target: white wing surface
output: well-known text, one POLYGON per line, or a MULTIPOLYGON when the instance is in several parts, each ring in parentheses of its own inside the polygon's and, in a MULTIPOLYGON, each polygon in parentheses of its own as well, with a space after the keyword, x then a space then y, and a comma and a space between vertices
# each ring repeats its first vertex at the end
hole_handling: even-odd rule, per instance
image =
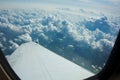
POLYGON ((94 75, 94 74, 79 66, 62 57, 47 49, 43 47, 38 44, 33 42, 29 42, 29 43, 22 44, 13 54, 8 57, 8 60, 11 65, 13 69, 16 73, 21 79, 22 80, 82 80, 90 76, 94 75))

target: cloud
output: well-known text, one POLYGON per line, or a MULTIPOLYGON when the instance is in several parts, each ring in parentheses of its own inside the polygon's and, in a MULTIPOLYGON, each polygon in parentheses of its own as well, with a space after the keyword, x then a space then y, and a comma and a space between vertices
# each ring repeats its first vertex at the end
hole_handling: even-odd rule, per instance
POLYGON ((28 33, 24 34, 23 34, 19 36, 18 35, 18 40, 21 40, 25 42, 29 42, 33 40, 32 39, 28 33))
MULTIPOLYGON (((32 12, 28 11, 20 10, 22 11, 17 12, 13 10, 14 11, 4 11, 3 9, 3 13, 5 12, 6 14, 1 14, 7 16, 5 17, 0 16, 0 23, 1 21, 0 27, 0 31, 4 33, 6 39, 10 33, 11 37, 10 35, 9 39, 13 38, 15 39, 11 39, 17 43, 32 41, 33 40, 34 42, 33 35, 38 37, 39 38, 43 38, 48 41, 50 39, 54 39, 55 34, 62 33, 60 34, 68 35, 74 39, 74 40, 79 41, 85 41, 88 45, 93 47, 96 48, 101 48, 101 46, 98 42, 99 40, 104 39, 109 39, 107 40, 112 41, 113 36, 108 33, 113 33, 111 31, 115 28, 112 22, 109 22, 106 17, 102 17, 98 19, 99 18, 94 19, 90 19, 90 20, 84 22, 81 27, 74 27, 76 26, 67 20, 63 20, 59 18, 56 17, 58 16, 51 15, 47 16, 49 15, 44 14, 44 12, 41 12, 42 15, 37 14, 37 12, 34 12, 34 9, 32 12), (102 28, 100 26, 106 26, 102 28), (41 17, 39 19, 39 16, 43 16, 41 17), (108 29, 103 29, 104 28, 108 28, 108 29), (109 32, 105 31, 108 30, 110 31, 108 31, 109 32), (94 44, 97 43, 97 45, 94 44), (109 27, 108 26, 109 24, 109 27), (112 29, 110 30, 109 29, 112 29), (51 35, 52 34, 54 35, 51 35)), ((2 41, 5 41, 5 39, 3 38, 4 40, 2 41)), ((59 13, 58 15, 60 15, 59 13)), ((117 30, 116 28, 115 30, 117 30)), ((111 46, 110 44, 109 46, 111 46)))
POLYGON ((120 17, 114 17, 114 15, 109 17, 104 14, 104 16, 99 14, 102 14, 97 12, 95 16, 93 11, 89 14, 92 14, 92 12, 94 16, 88 15, 89 16, 85 15, 90 13, 86 10, 88 12, 83 12, 84 15, 78 15, 65 11, 65 8, 61 13, 59 9, 53 11, 49 10, 33 9, 28 10, 26 9, 14 9, 12 10, 0 10, 0 46, 5 54, 6 55, 10 54, 20 45, 27 42, 32 41, 36 42, 45 47, 63 56, 68 58, 78 64, 82 63, 79 63, 80 57, 85 58, 85 60, 88 60, 87 64, 90 61, 91 57, 95 57, 91 60, 90 64, 99 65, 98 67, 104 64, 101 63, 104 63, 110 52, 114 44, 117 34, 118 30, 120 29, 120 25, 119 23, 120 17), (100 60, 95 60, 98 59, 100 60))
POLYGON ((0 48, 3 48, 3 46, 1 42, 0 44, 0 48))
POLYGON ((9 49, 16 50, 19 46, 19 45, 11 40, 8 42, 12 45, 8 47, 11 48, 9 49))

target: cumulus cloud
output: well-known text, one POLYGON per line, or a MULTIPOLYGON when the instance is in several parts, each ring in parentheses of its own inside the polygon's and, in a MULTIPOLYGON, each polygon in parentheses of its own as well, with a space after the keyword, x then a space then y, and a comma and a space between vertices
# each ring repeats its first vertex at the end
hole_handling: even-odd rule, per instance
POLYGON ((32 39, 28 33, 24 34, 23 34, 19 36, 18 35, 18 40, 22 40, 23 41, 28 42, 32 41, 32 39))
POLYGON ((4 47, 3 46, 1 42, 0 44, 0 48, 4 47))
POLYGON ((71 45, 68 45, 68 47, 73 48, 75 46, 71 45))
POLYGON ((11 40, 8 42, 13 46, 9 46, 10 49, 15 50, 19 47, 19 45, 11 40))
MULTIPOLYGON (((95 59, 100 58, 101 62, 105 62, 105 58, 107 55, 106 53, 110 54, 109 53, 111 49, 114 44, 115 39, 117 35, 116 35, 120 27, 118 23, 119 21, 119 18, 116 24, 114 21, 110 20, 109 20, 107 16, 102 16, 95 14, 98 16, 97 17, 86 19, 86 17, 83 18, 83 16, 79 16, 67 13, 66 14, 60 13, 57 11, 51 12, 53 11, 37 10, 24 10, 20 9, 22 10, 0 10, 0 46, 5 53, 7 56, 7 54, 11 54, 17 47, 23 43, 27 42, 32 41, 36 42, 61 55, 70 59, 71 60, 76 59, 76 61, 73 61, 79 64, 80 64, 78 60, 81 60, 76 58, 77 56, 81 56, 87 60, 90 61, 89 59, 94 56, 95 59), (101 55, 104 57, 101 57, 100 53, 104 53, 101 55), (114 33, 113 31, 114 29, 114 33), (106 51, 107 49, 107 53, 106 51), (73 55, 74 53, 74 57, 73 55)), ((97 62, 96 63, 94 59, 91 61, 94 65, 95 64, 99 63, 99 61, 97 62)))
MULTIPOLYGON (((6 11, 8 10, 4 11, 3 9, 3 13, 7 13, 6 14, 1 14, 8 17, 4 17, 0 16, 0 31, 5 33, 4 34, 5 37, 3 37, 3 41, 6 41, 6 37, 7 39, 9 34, 10 35, 9 39, 13 38, 15 39, 11 39, 18 43, 23 41, 25 42, 32 41, 33 35, 39 37, 37 38, 42 37, 46 40, 48 41, 49 38, 54 39, 53 37, 57 35, 56 34, 60 33, 64 35, 63 37, 65 38, 65 34, 67 37, 68 35, 74 39, 74 40, 80 42, 78 41, 83 41, 87 43, 88 45, 93 47, 94 48, 101 48, 101 45, 97 42, 102 39, 106 39, 112 42, 114 37, 110 34, 108 34, 113 32, 111 31, 115 28, 115 24, 112 24, 114 23, 108 21, 106 17, 99 17, 99 20, 96 16, 96 19, 93 18, 87 21, 87 19, 84 23, 80 24, 80 28, 79 25, 72 24, 69 20, 63 20, 58 17, 59 18, 55 18, 58 16, 44 14, 44 12, 41 12, 42 15, 40 15, 33 11, 33 12, 23 10, 19 11, 6 11), (100 26, 104 26, 103 28, 100 26), (40 17, 35 17, 38 16, 40 17), (97 45, 94 44, 96 43, 97 45), (51 35, 52 34, 54 35, 51 35)), ((117 28, 116 30, 118 30, 117 28)), ((111 46, 110 44, 109 46, 111 46)), ((2 13, 2 10, 1 12, 2 13)))

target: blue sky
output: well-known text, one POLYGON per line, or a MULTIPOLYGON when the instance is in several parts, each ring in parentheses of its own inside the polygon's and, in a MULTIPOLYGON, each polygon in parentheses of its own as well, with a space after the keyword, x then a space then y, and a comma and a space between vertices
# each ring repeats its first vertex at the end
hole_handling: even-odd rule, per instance
POLYGON ((38 2, 36 3, 40 2, 41 4, 41 2, 50 3, 50 2, 55 3, 62 3, 66 4, 67 2, 67 4, 71 3, 69 4, 74 3, 74 4, 77 3, 75 4, 84 3, 91 3, 102 4, 114 6, 118 6, 120 4, 120 0, 0 0, 0 2, 36 2, 34 3, 38 2))
POLYGON ((10 3, 15 3, 18 7, 18 4, 20 4, 19 7, 20 6, 22 5, 19 3, 23 3, 21 4, 24 5, 26 6, 26 2, 28 4, 33 3, 31 4, 37 3, 37 4, 41 3, 45 3, 49 4, 50 3, 58 5, 58 4, 61 5, 62 4, 63 5, 67 5, 81 7, 83 7, 90 8, 88 7, 95 8, 98 10, 104 9, 105 11, 108 10, 114 12, 120 13, 120 9, 119 11, 120 6, 119 3, 120 5, 120 0, 0 0, 0 7, 4 7, 8 6, 6 7, 14 6, 10 3), (3 4, 3 3, 7 3, 8 4, 3 4))

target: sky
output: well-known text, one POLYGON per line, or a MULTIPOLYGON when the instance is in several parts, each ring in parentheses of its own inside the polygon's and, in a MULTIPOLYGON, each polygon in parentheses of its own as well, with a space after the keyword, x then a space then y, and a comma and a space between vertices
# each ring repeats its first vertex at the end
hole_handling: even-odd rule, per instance
MULTIPOLYGON (((31 4, 37 3, 37 4, 41 3, 45 3, 50 4, 50 3, 59 5, 63 5, 67 6, 65 5, 74 6, 80 7, 83 6, 81 7, 87 6, 85 7, 99 8, 101 9, 106 8, 110 8, 108 9, 113 8, 113 10, 118 10, 116 11, 120 12, 119 7, 120 7, 119 3, 120 5, 120 0, 0 0, 0 7, 5 6, 6 7, 7 6, 8 7, 12 5, 13 5, 13 3, 17 4, 18 5, 20 3, 23 3, 22 4, 23 5, 27 6, 26 5, 26 4, 30 4, 33 3, 31 4), (3 4, 4 3, 6 4, 3 4)), ((20 4, 20 5, 21 7, 21 4, 20 4)))
POLYGON ((0 2, 25 2, 23 3, 28 2, 37 3, 41 2, 40 3, 42 2, 49 3, 58 3, 69 4, 73 3, 71 4, 79 4, 84 3, 88 4, 86 3, 92 4, 96 3, 97 4, 102 4, 114 6, 119 6, 120 2, 120 0, 0 0, 0 2))
POLYGON ((41 3, 44 5, 43 3, 48 4, 52 4, 59 5, 62 6, 60 5, 69 6, 73 6, 81 8, 81 7, 86 8, 88 8, 100 10, 104 10, 104 12, 108 11, 112 12, 110 11, 114 12, 112 13, 117 12, 119 15, 120 11, 120 8, 119 10, 120 6, 119 3, 120 5, 120 0, 0 0, 0 8, 8 7, 8 8, 12 6, 16 8, 17 7, 19 6, 20 8, 22 6, 24 9, 27 5, 27 3, 29 7, 32 8, 34 6, 35 7, 41 3), (12 5, 15 4, 14 6, 12 5))

